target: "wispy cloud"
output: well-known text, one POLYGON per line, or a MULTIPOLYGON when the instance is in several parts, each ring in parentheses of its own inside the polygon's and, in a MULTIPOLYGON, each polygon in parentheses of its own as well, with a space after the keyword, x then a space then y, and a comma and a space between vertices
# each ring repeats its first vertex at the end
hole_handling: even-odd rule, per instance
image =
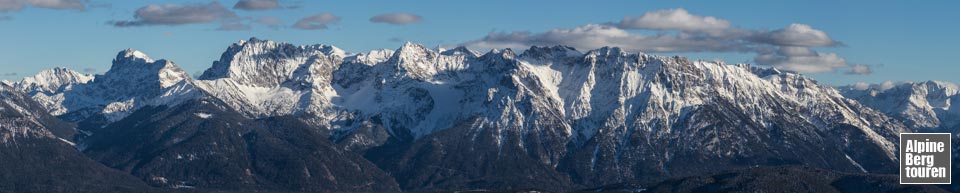
POLYGON ((492 32, 479 39, 461 43, 467 46, 481 49, 505 47, 523 49, 536 45, 546 46, 555 45, 566 45, 582 49, 593 49, 605 46, 613 46, 636 51, 666 53, 702 52, 733 53, 755 53, 754 62, 787 70, 810 73, 835 72, 840 69, 850 69, 849 74, 867 74, 872 71, 868 65, 852 65, 836 53, 823 53, 813 50, 814 47, 823 47, 840 46, 844 44, 834 40, 826 33, 805 24, 792 24, 785 28, 772 30, 754 30, 737 27, 727 20, 709 16, 694 15, 683 9, 670 9, 647 12, 637 17, 625 17, 622 21, 599 24, 589 24, 567 29, 554 29, 537 33, 526 31, 500 32, 492 32))
POLYGON ((648 12, 638 17, 626 17, 617 24, 618 27, 624 29, 640 29, 663 30, 705 31, 712 30, 721 30, 730 28, 730 22, 725 20, 713 17, 709 17, 693 15, 683 9, 671 9, 667 10, 661 10, 648 12))
POLYGON ((295 28, 305 30, 316 30, 327 29, 329 24, 336 23, 340 21, 340 17, 334 15, 329 13, 322 13, 320 14, 312 15, 301 19, 296 22, 293 26, 295 28))
POLYGON ((226 31, 241 31, 250 30, 251 28, 250 26, 242 23, 224 23, 215 30, 226 31))
POLYGON ((208 4, 187 4, 183 5, 177 4, 150 5, 137 9, 134 15, 135 20, 122 21, 109 22, 116 27, 127 27, 153 25, 182 25, 186 24, 219 22, 237 19, 237 15, 233 12, 223 6, 218 2, 212 2, 208 4))
POLYGON ((368 20, 375 23, 384 23, 398 25, 404 25, 416 23, 420 22, 423 18, 421 16, 408 13, 386 13, 388 14, 383 14, 372 17, 368 20))
POLYGON ((278 0, 240 0, 235 4, 233 8, 235 9, 248 10, 246 11, 268 10, 277 9, 281 8, 280 4, 279 4, 278 0))
POLYGON ((821 53, 814 51, 807 47, 785 47, 780 47, 775 51, 759 51, 757 56, 753 60, 759 64, 768 65, 794 71, 811 73, 834 72, 839 68, 850 66, 845 59, 834 53, 821 53))
POLYGON ((12 12, 19 11, 28 6, 39 8, 51 9, 74 10, 82 10, 86 9, 85 1, 77 0, 0 0, 0 12, 12 12))
POLYGON ((768 44, 782 46, 793 46, 814 47, 833 46, 840 45, 842 44, 830 38, 825 32, 815 29, 808 25, 802 24, 791 24, 789 27, 764 33, 758 33, 753 37, 755 41, 768 44))
POLYGON ((0 0, 0 12, 6 12, 17 11, 21 10, 24 6, 24 4, 20 1, 22 0, 0 0))
POLYGON ((17 73, 2 73, 4 74, 0 74, 0 75, 5 76, 16 76, 19 74, 17 73))
POLYGON ((67 9, 84 10, 86 7, 82 1, 78 0, 26 0, 29 4, 36 7, 52 9, 67 9))
POLYGON ((863 75, 872 74, 873 71, 871 67, 867 65, 859 64, 852 64, 850 70, 846 72, 845 73, 845 74, 858 75, 863 75))

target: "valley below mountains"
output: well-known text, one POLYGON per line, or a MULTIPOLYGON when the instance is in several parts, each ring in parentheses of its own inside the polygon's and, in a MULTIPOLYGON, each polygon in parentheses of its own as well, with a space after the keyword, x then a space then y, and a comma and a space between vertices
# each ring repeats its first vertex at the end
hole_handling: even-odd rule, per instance
POLYGON ((911 132, 946 132, 960 138, 960 90, 955 84, 935 81, 889 85, 856 85, 834 88, 797 73, 777 69, 629 52, 613 46, 583 51, 564 46, 532 47, 521 52, 500 48, 483 53, 464 48, 432 49, 408 42, 397 49, 353 53, 328 45, 296 45, 253 38, 234 43, 202 74, 192 77, 171 60, 154 59, 135 49, 120 50, 104 74, 88 75, 64 68, 54 68, 18 81, 0 82, 0 192, 446 192, 450 191, 635 192, 723 192, 757 188, 772 192, 800 188, 815 192, 959 192, 958 186, 904 185, 897 184, 899 134, 911 132))

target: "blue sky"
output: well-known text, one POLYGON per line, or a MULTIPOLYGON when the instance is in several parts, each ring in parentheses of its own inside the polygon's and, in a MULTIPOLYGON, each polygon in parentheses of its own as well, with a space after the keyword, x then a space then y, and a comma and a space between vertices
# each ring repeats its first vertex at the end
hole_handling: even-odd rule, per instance
MULTIPOLYGON (((487 47, 472 45, 490 34, 508 34, 525 31, 530 37, 498 39, 497 43, 514 43, 525 46, 532 43, 567 43, 552 38, 550 30, 574 30, 589 26, 609 26, 625 21, 625 17, 640 18, 648 13, 676 13, 681 10, 691 16, 702 19, 710 17, 728 23, 729 27, 758 34, 785 29, 794 24, 801 24, 828 35, 831 42, 803 47, 823 56, 834 54, 845 61, 825 70, 811 70, 805 73, 827 84, 838 85, 862 82, 941 80, 960 83, 960 66, 955 61, 960 31, 960 12, 954 11, 960 4, 949 1, 896 2, 878 1, 521 1, 327 1, 279 0, 279 9, 249 11, 234 8, 236 0, 217 1, 227 16, 212 21, 190 22, 163 25, 115 26, 117 21, 138 21, 134 16, 139 9, 149 5, 206 6, 215 1, 105 1, 79 1, 84 8, 31 5, 21 1, 21 7, 0 12, 0 79, 15 80, 47 68, 62 66, 83 72, 101 73, 109 68, 111 60, 118 51, 127 48, 139 49, 156 59, 162 58, 172 60, 189 72, 196 73, 209 67, 231 43, 251 37, 301 44, 330 44, 352 52, 363 52, 374 49, 396 49, 406 40, 432 47, 439 45, 450 47, 466 43, 477 50, 486 51, 487 47), (340 19, 320 21, 327 29, 302 30, 293 26, 299 20, 322 12, 340 19), (393 23, 411 22, 403 25, 371 21, 371 17, 387 13, 401 13, 418 16, 419 20, 398 20, 393 23), (250 30, 226 31, 217 30, 224 22, 249 26, 250 30), (276 28, 253 21, 265 17, 272 17, 282 21, 276 28), (848 74, 853 65, 865 65, 872 73, 848 74)), ((708 60, 721 59, 729 63, 758 63, 756 58, 762 51, 735 51, 724 48, 702 51, 653 51, 658 55, 679 55, 708 60)), ((648 23, 620 24, 615 30, 645 36, 680 33, 674 28, 653 31, 648 23)), ((787 64, 782 61, 761 61, 768 66, 796 67, 803 64, 787 64)), ((784 48, 780 43, 752 43, 746 46, 784 48)), ((0 0, 0 10, 4 10, 4 4, 21 0, 0 0)), ((743 35, 743 38, 725 39, 734 41, 755 40, 743 35)), ((594 44, 582 43, 575 46, 582 50, 594 44)), ((634 46, 639 50, 649 52, 642 44, 634 46)), ((70 2, 70 0, 48 0, 52 2, 70 2)))

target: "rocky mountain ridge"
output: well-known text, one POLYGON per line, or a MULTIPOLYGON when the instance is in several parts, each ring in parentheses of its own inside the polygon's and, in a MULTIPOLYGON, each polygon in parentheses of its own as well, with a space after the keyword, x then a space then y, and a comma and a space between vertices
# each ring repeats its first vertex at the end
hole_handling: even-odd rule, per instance
MULTIPOLYGON (((232 44, 211 67, 195 80, 170 61, 154 60, 135 50, 121 50, 109 71, 86 82, 70 77, 59 78, 57 90, 47 86, 21 86, 16 88, 30 94, 52 114, 80 124, 85 136, 78 142, 98 147, 84 151, 102 162, 144 178, 159 173, 179 175, 177 183, 215 187, 222 184, 211 182, 211 176, 183 174, 166 154, 137 154, 145 152, 173 152, 207 150, 203 145, 180 146, 178 140, 149 138, 159 144, 147 149, 113 148, 108 142, 131 136, 182 136, 177 139, 202 139, 201 133, 232 131, 241 126, 215 119, 224 115, 258 125, 267 120, 282 120, 284 127, 273 125, 274 130, 314 133, 309 135, 329 141, 335 148, 314 151, 348 150, 365 158, 335 163, 362 163, 369 161, 386 173, 365 173, 366 177, 390 174, 402 191, 437 191, 467 189, 518 189, 531 188, 560 191, 640 180, 656 180, 759 165, 802 165, 848 172, 895 173, 898 134, 914 129, 880 112, 841 95, 840 91, 799 74, 741 64, 734 65, 628 52, 612 46, 583 52, 566 46, 532 47, 519 54, 507 48, 481 54, 461 46, 450 50, 435 50, 408 42, 396 50, 377 50, 356 55, 328 45, 295 45, 252 38, 232 44), (150 160, 159 170, 127 168, 138 160, 150 160), (177 117, 169 120, 140 121, 155 115, 177 117), (222 107, 197 104, 202 100, 222 107), (198 128, 210 123, 218 127, 198 128)), ((246 156, 253 152, 230 151, 233 158, 211 160, 242 165, 258 160, 246 156)), ((300 138, 268 137, 272 141, 285 141, 294 145, 273 145, 264 147, 297 149, 300 138)), ((260 144, 252 141, 231 144, 232 149, 260 144)), ((241 130, 264 135, 271 132, 271 125, 261 130, 241 130)), ((233 138, 213 138, 225 143, 233 138)), ((255 176, 268 173, 250 172, 255 176)), ((14 84, 27 85, 25 80, 14 84)))

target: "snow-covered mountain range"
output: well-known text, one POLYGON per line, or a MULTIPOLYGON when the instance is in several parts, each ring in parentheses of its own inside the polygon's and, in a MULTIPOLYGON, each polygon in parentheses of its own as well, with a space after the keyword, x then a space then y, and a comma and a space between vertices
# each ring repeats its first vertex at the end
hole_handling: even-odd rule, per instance
POLYGON ((120 52, 114 60, 111 69, 104 74, 94 76, 86 75, 67 69, 59 68, 43 71, 32 77, 28 77, 21 81, 12 84, 15 88, 26 93, 46 107, 52 115, 61 116, 70 121, 79 121, 95 116, 101 116, 107 120, 114 121, 121 119, 138 108, 148 105, 173 105, 183 100, 198 96, 198 90, 194 89, 190 76, 172 62, 165 60, 153 60, 141 52, 129 49, 120 52))
POLYGON ((924 82, 911 82, 876 84, 861 84, 848 86, 839 88, 846 97, 857 100, 861 103, 902 120, 911 127, 929 130, 938 130, 942 132, 955 132, 960 125, 960 86, 953 83, 938 81, 926 81, 924 82))
MULTIPOLYGON (((582 52, 566 46, 532 47, 519 54, 509 49, 480 53, 461 46, 450 50, 428 48, 408 42, 395 50, 377 50, 364 53, 350 53, 330 45, 296 45, 252 38, 232 44, 213 65, 194 80, 169 60, 154 60, 135 50, 120 51, 109 71, 93 77, 58 67, 12 84, 13 88, 29 95, 53 115, 80 124, 79 130, 88 135, 117 136, 179 136, 175 139, 156 139, 158 146, 175 150, 181 141, 203 132, 173 129, 188 123, 221 129, 239 122, 249 124, 293 120, 321 134, 339 147, 357 153, 386 172, 368 176, 392 175, 400 189, 412 191, 432 191, 479 188, 533 188, 557 191, 639 180, 655 180, 751 166, 800 164, 849 172, 890 173, 896 171, 898 134, 915 130, 919 126, 953 123, 938 115, 905 124, 889 116, 904 108, 933 113, 946 112, 957 92, 956 87, 925 87, 921 96, 942 93, 915 107, 880 108, 842 96, 840 91, 799 74, 772 69, 627 52, 611 46, 582 52), (158 124, 161 130, 131 129, 149 134, 114 134, 128 127, 149 127, 140 123, 158 124), (217 121, 217 111, 232 116, 234 112, 249 121, 217 121), (180 116, 177 112, 195 112, 204 116, 180 116), (154 114, 167 120, 143 119, 154 114)), ((179 172, 160 154, 132 154, 144 149, 112 149, 108 143, 84 140, 111 140, 106 137, 80 138, 79 144, 100 144, 101 149, 87 151, 99 160, 125 167, 140 159, 170 170, 130 170, 146 180, 157 172, 180 175, 180 183, 216 186, 207 176, 190 176, 179 172)), ((845 89, 843 93, 852 98, 859 95, 845 89)), ((265 124, 286 128, 289 124, 265 124)), ((250 146, 250 142, 226 149, 250 146)), ((223 138, 223 143, 241 139, 223 138)), ((365 161, 344 162, 363 165, 365 161)), ((868 95, 887 93, 879 90, 868 95)), ((244 178, 256 183, 258 178, 244 178)))

